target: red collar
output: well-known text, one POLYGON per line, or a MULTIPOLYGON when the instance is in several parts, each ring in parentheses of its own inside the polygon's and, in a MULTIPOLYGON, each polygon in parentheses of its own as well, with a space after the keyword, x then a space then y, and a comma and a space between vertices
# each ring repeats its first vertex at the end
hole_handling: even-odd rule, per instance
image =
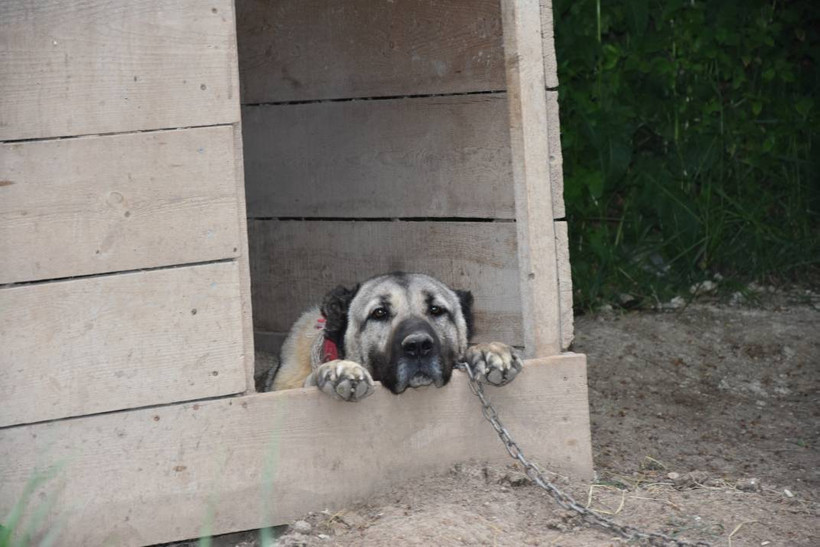
MULTIPOLYGON (((325 336, 322 347, 321 359, 321 363, 325 363, 339 359, 339 352, 337 344, 332 340, 325 336)), ((316 329, 324 330, 326 319, 324 316, 317 319, 316 329)))

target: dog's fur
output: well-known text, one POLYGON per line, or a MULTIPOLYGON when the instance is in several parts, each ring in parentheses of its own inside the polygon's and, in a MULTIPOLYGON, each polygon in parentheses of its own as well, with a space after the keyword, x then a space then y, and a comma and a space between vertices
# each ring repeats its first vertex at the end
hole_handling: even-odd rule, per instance
POLYGON ((483 381, 502 386, 512 380, 521 369, 521 362, 514 350, 505 344, 496 343, 468 346, 473 324, 472 308, 473 297, 470 291, 454 291, 438 280, 427 275, 398 272, 374 277, 351 289, 338 287, 326 295, 321 306, 306 311, 294 325, 282 347, 281 364, 273 383, 273 390, 315 385, 330 396, 349 401, 360 400, 373 392, 373 381, 379 381, 394 393, 427 385, 444 386, 450 379, 452 370, 458 362, 466 361, 483 381), (332 341, 338 349, 338 359, 322 362, 325 339, 332 341))

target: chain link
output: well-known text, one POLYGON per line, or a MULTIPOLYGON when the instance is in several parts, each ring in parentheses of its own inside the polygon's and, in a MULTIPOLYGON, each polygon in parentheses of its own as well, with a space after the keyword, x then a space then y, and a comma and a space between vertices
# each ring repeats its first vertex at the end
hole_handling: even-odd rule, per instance
POLYGON ((520 447, 513 439, 500 420, 497 412, 486 396, 483 384, 477 380, 471 368, 464 363, 460 363, 458 367, 467 373, 471 390, 481 401, 483 416, 492 426, 500 438, 510 456, 522 464, 527 476, 536 484, 548 492, 555 501, 563 508, 580 514, 584 519, 593 524, 613 532, 630 541, 642 541, 654 546, 665 547, 673 546, 678 547, 710 547, 709 543, 701 542, 693 543, 674 538, 665 534, 654 532, 645 532, 633 527, 617 523, 576 502, 571 496, 559 490, 556 486, 546 479, 540 469, 533 463, 526 459, 520 447))

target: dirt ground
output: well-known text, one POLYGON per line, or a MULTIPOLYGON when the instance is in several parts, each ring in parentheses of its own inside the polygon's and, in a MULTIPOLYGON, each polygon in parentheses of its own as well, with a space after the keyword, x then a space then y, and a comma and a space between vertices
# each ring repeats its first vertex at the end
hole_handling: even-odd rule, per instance
MULTIPOLYGON (((576 318, 575 351, 588 354, 593 449, 597 478, 591 485, 552 476, 555 483, 581 501, 622 523, 692 541, 731 546, 820 546, 818 443, 820 427, 820 295, 802 290, 783 294, 765 294, 752 303, 697 302, 675 312, 608 312, 576 318)), ((426 545, 526 545, 575 546, 624 544, 611 533, 586 525, 579 517, 559 507, 513 465, 503 466, 466 461, 446 474, 402 485, 337 513, 315 513, 277 531, 281 546, 426 545)), ((214 546, 261 546, 257 531, 214 538, 214 546)), ((525 372, 517 381, 527 381, 525 372)))

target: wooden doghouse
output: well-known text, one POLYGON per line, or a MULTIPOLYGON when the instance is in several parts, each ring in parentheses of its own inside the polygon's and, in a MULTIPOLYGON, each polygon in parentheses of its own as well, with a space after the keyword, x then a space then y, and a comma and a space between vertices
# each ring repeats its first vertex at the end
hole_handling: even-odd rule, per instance
POLYGON ((584 356, 563 352, 572 338, 571 288, 563 205, 551 5, 545 0, 236 0, 142 0, 128 1, 12 0, 0 3, 0 390, 0 520, 20 503, 30 517, 16 529, 60 534, 60 545, 147 544, 283 523, 306 511, 341 506, 396 481, 440 470, 470 458, 501 460, 507 457, 460 373, 446 388, 408 392, 398 397, 382 389, 360 404, 338 403, 309 388, 277 393, 254 393, 254 333, 260 346, 275 348, 298 313, 328 289, 388 270, 424 271, 476 294, 478 340, 498 339, 524 347, 529 358, 522 376, 509 386, 488 391, 526 452, 548 468, 586 478, 592 473, 584 356))

